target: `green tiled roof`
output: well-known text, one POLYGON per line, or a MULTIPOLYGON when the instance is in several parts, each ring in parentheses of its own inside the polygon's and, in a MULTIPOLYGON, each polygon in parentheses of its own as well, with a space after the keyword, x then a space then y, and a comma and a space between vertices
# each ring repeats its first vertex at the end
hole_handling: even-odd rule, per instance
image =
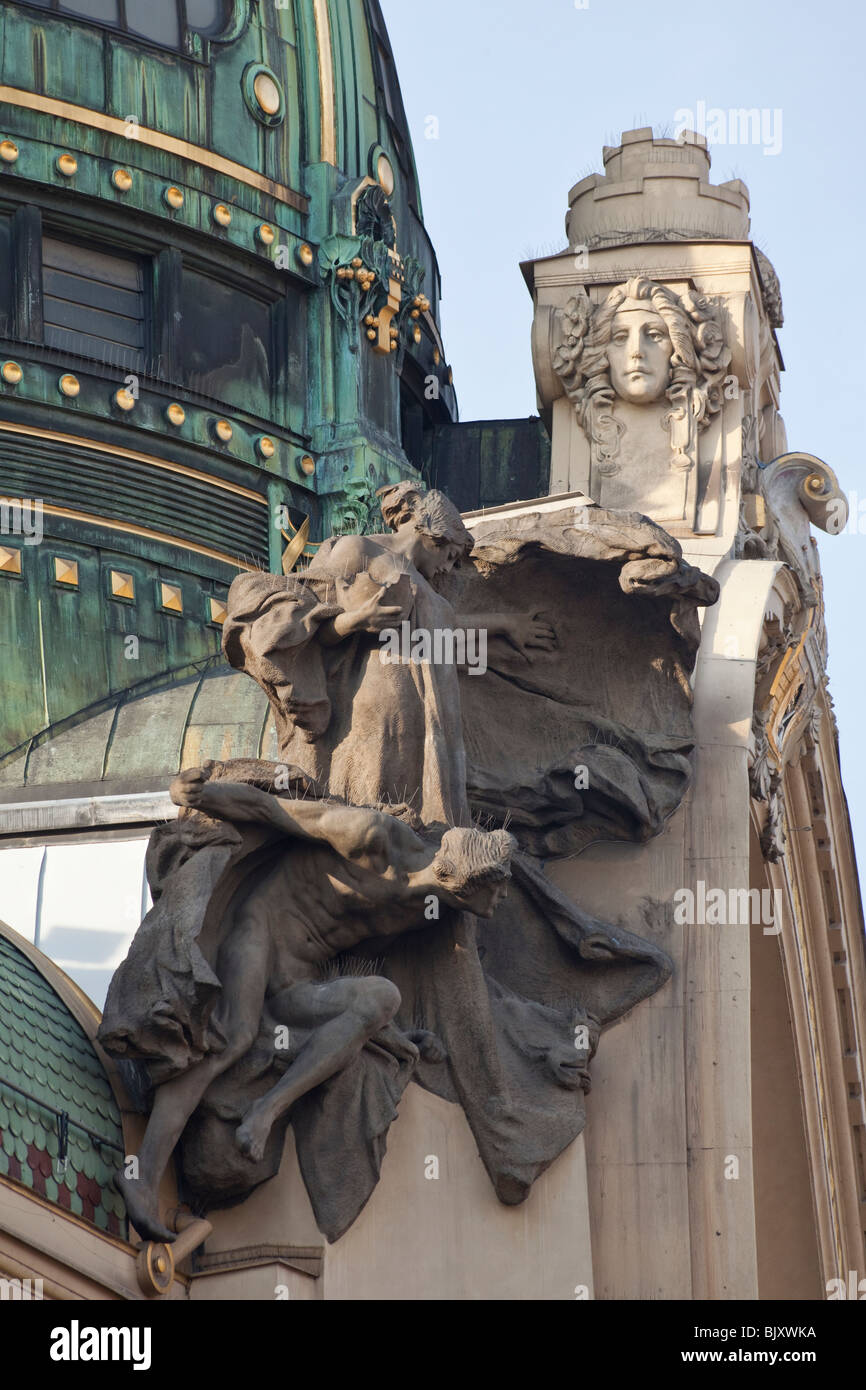
POLYGON ((62 999, 31 960, 0 933, 0 1172, 109 1233, 127 1238, 125 1207, 110 1181, 122 1161, 123 1145, 120 1113, 108 1079, 91 1042, 62 999), (68 1161, 64 1173, 59 1167, 58 1111, 68 1115, 68 1161))

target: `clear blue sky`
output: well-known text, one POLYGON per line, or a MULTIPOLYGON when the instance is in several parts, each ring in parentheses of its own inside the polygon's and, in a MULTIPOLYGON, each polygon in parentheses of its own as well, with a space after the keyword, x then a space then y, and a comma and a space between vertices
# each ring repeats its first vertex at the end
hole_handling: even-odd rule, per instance
POLYGON ((855 416, 864 391, 864 315, 859 275, 864 243, 864 112, 866 21, 858 0, 729 0, 725 5, 593 0, 582 10, 571 0, 382 0, 415 146, 426 222, 437 250, 443 278, 443 326, 463 419, 527 416, 536 410, 529 342, 531 302, 518 267, 521 260, 563 248, 567 192, 580 177, 602 169, 601 146, 619 143, 620 132, 643 125, 674 136, 679 109, 755 107, 781 113, 781 149, 765 155, 761 146, 710 144, 713 182, 740 177, 751 190, 752 237, 775 265, 783 290, 785 325, 778 334, 785 363, 781 404, 790 448, 814 453, 833 467, 855 510, 863 499, 862 532, 820 538, 830 643, 830 686, 839 718, 843 773, 862 873, 866 865, 866 779, 864 617, 866 613, 866 474, 855 416), (438 139, 426 139, 430 115, 438 119, 438 139))

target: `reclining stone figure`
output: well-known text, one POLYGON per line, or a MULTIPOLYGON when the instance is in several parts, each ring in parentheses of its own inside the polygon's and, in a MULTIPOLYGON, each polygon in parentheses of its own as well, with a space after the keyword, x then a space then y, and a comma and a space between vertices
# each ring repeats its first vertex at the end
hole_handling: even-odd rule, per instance
POLYGON ((160 1178, 187 1124, 209 1087, 251 1049, 259 1033, 263 1009, 283 1028, 305 1030, 310 1035, 280 1080, 248 1109, 236 1133, 237 1147, 254 1163, 261 1162, 274 1125, 303 1096, 348 1065, 372 1038, 413 1060, 441 1061, 445 1053, 434 1035, 425 1031, 404 1035, 392 1024, 401 1002, 399 990, 389 979, 375 975, 322 978, 329 964, 371 939, 385 940, 430 926, 430 902, 490 918, 506 891, 513 841, 508 832, 453 828, 426 839, 391 814, 330 801, 275 796, 252 785, 209 780, 209 769, 190 769, 176 778, 170 791, 176 804, 237 825, 263 825, 292 842, 229 914, 231 920, 213 964, 222 988, 210 1024, 225 1043, 158 1087, 138 1159, 138 1176, 117 1178, 134 1225, 147 1238, 168 1242, 174 1236, 159 1219, 157 1197, 160 1178))

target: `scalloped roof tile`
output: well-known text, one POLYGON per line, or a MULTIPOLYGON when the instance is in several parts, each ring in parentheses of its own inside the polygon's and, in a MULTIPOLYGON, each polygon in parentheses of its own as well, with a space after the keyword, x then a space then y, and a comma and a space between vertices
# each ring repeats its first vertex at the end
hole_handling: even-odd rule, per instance
POLYGON ((0 932, 0 1172, 111 1233, 126 1239, 127 1225, 122 1202, 110 1184, 124 1152, 120 1113, 107 1076, 88 1036, 52 986, 28 957, 0 932), (68 1167, 64 1174, 55 1167, 58 1146, 56 1110, 69 1115, 68 1167), (117 1148, 101 1149, 85 1130, 92 1131, 117 1148))

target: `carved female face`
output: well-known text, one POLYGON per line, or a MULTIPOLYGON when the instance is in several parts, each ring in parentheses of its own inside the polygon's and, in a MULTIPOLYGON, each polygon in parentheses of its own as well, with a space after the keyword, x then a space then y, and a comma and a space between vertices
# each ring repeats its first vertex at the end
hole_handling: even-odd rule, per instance
POLYGON ((426 532, 419 532, 411 557, 418 571, 431 583, 439 574, 450 572, 462 557, 463 552, 459 546, 442 537, 438 537, 426 532))
POLYGON ((673 345, 666 325, 660 315, 651 309, 629 308, 619 310, 614 317, 607 352, 611 383, 616 393, 621 399, 636 404, 650 403, 661 398, 670 383, 670 362, 673 352, 673 345))

